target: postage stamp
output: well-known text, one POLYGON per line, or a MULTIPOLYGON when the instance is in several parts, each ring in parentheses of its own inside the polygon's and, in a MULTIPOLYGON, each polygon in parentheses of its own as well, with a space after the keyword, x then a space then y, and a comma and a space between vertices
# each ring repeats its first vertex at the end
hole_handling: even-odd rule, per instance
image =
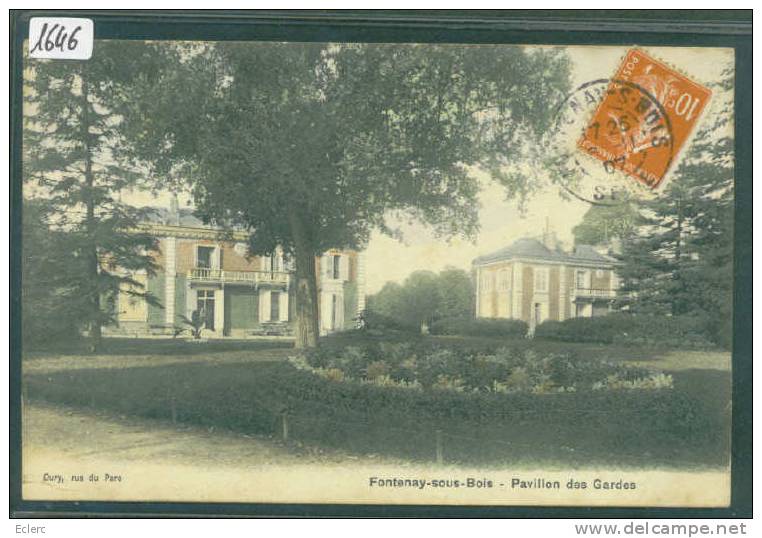
POLYGON ((651 188, 656 188, 661 184, 680 150, 685 144, 711 96, 711 91, 638 49, 631 49, 619 67, 595 113, 577 144, 578 148, 587 154, 602 161, 607 172, 617 169, 651 188))

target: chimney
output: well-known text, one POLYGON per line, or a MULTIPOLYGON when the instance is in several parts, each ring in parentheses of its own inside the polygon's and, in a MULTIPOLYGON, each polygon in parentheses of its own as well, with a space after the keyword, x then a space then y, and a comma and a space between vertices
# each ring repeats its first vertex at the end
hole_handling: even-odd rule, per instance
POLYGON ((170 201, 169 216, 169 224, 175 226, 179 225, 179 219, 180 215, 179 208, 178 198, 176 193, 173 193, 170 201))
POLYGON ((619 237, 611 237, 609 244, 609 254, 614 254, 618 255, 622 253, 622 243, 619 237))
POLYGON ((558 243, 555 232, 551 231, 549 223, 549 219, 550 218, 546 217, 546 224, 545 229, 542 236, 542 242, 547 249, 554 251, 558 248, 558 243))

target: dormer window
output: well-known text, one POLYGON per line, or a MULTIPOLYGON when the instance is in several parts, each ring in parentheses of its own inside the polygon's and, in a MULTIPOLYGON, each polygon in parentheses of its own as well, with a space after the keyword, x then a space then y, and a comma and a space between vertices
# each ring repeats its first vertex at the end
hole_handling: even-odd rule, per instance
POLYGON ((273 272, 277 272, 282 271, 284 266, 283 259, 282 255, 277 251, 268 256, 263 256, 261 259, 261 269, 264 271, 273 272))

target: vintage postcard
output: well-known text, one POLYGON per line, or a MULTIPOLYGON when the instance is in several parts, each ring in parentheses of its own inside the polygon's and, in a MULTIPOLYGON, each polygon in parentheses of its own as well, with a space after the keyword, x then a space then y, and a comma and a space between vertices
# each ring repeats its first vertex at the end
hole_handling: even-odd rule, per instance
POLYGON ((727 507, 730 503, 731 379, 734 261, 734 48, 705 47, 237 41, 94 40, 88 59, 56 56, 72 46, 73 29, 43 25, 26 43, 23 62, 22 387, 22 496, 24 500, 519 506, 727 507))

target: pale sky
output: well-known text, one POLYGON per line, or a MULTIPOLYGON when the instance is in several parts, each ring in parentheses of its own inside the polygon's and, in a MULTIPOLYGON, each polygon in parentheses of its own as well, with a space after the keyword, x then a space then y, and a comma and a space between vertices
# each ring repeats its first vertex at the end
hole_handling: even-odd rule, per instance
MULTIPOLYGON (((401 282, 413 271, 425 269, 439 272, 448 265, 468 270, 474 258, 508 245, 520 237, 540 235, 547 221, 560 240, 568 245, 572 243, 571 229, 580 221, 590 205, 577 199, 567 200, 559 196, 557 186, 534 195, 526 205, 526 211, 521 214, 515 201, 506 201, 503 188, 493 183, 483 173, 479 178, 483 188, 480 194, 480 230, 473 243, 459 238, 448 242, 435 236, 423 225, 399 225, 405 234, 402 242, 377 233, 373 234, 366 251, 367 271, 366 289, 368 294, 376 293, 387 281, 401 282)), ((733 63, 733 49, 712 48, 640 47, 647 53, 676 68, 699 83, 708 84, 719 79, 723 69, 733 63)), ((617 46, 575 46, 566 48, 573 63, 573 88, 589 81, 613 76, 625 53, 631 47, 617 46)), ((124 195, 124 200, 140 205, 168 205, 169 195, 151 196, 143 192, 124 195)), ((703 115, 704 120, 711 109, 711 103, 703 115)), ((189 198, 185 197, 180 201, 185 207, 189 198)), ((680 152, 686 153, 689 143, 680 152)))
MULTIPOLYGON (((559 239, 568 245, 572 244, 571 228, 578 224, 589 207, 588 203, 575 199, 566 200, 561 198, 556 187, 534 195, 526 206, 524 215, 519 212, 516 202, 506 201, 503 188, 484 177, 482 181, 484 188, 480 195, 481 207, 480 216, 481 230, 473 243, 458 239, 448 243, 435 237, 423 226, 403 227, 407 232, 403 243, 377 233, 373 234, 367 250, 367 293, 371 294, 377 291, 389 280, 401 282, 413 271, 423 269, 438 271, 449 265, 469 271, 473 258, 501 248, 524 236, 536 236, 542 233, 547 221, 559 239)), ((698 82, 705 84, 718 80, 723 69, 733 62, 733 49, 705 49, 654 47, 641 47, 644 51, 673 66, 679 66, 683 72, 698 82)), ((592 47, 568 47, 567 51, 573 62, 573 88, 589 81, 613 76, 629 47, 592 47)))

